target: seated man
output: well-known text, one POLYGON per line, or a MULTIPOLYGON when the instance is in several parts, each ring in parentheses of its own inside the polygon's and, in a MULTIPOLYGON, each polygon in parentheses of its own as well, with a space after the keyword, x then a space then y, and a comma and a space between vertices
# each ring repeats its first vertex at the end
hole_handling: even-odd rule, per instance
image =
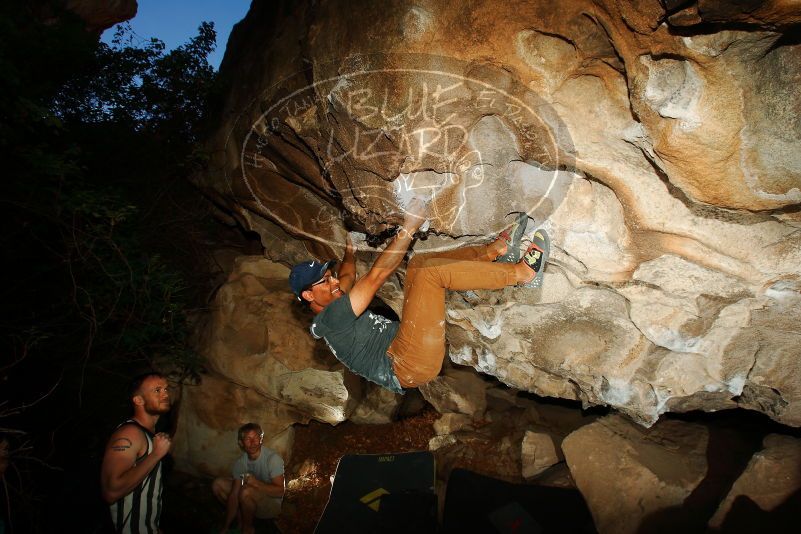
POLYGON ((527 238, 530 242, 521 259, 521 245, 529 217, 519 212, 514 223, 492 243, 444 252, 415 255, 408 263, 405 280, 403 313, 400 324, 366 310, 377 291, 399 266, 412 241, 412 237, 424 221, 425 207, 418 201, 411 204, 400 230, 377 259, 368 273, 357 281, 352 243, 348 242, 337 278, 331 268, 332 262, 307 261, 294 266, 290 274, 290 285, 298 299, 307 302, 315 315, 310 329, 314 338, 324 338, 334 355, 353 372, 394 392, 402 393, 404 388, 419 387, 439 375, 445 351, 445 290, 497 289, 518 284, 539 288, 549 251, 548 237, 544 230, 538 230, 527 238))
POLYGON ((263 432, 257 423, 247 423, 238 430, 238 442, 244 453, 234 464, 232 471, 233 478, 218 478, 214 480, 212 488, 214 493, 220 501, 226 504, 227 510, 226 520, 222 530, 223 534, 227 531, 234 519, 238 516, 241 529, 244 534, 254 533, 253 521, 255 517, 268 519, 277 517, 281 510, 281 504, 284 493, 284 466, 282 458, 273 450, 262 446, 263 432))

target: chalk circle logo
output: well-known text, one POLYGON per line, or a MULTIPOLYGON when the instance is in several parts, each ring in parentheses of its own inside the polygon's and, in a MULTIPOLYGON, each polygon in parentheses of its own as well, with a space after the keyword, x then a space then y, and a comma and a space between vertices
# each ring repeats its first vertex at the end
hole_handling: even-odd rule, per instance
POLYGON ((308 71, 284 80, 257 99, 239 118, 251 117, 251 123, 242 136, 241 121, 230 131, 228 143, 239 142, 239 173, 227 176, 232 194, 244 184, 251 208, 296 235, 342 247, 344 220, 357 220, 369 231, 386 231, 386 221, 398 223, 412 200, 418 198, 427 203, 434 233, 465 237, 458 243, 448 239, 443 248, 465 245, 465 241, 482 242, 502 231, 511 221, 503 216, 512 211, 525 211, 541 226, 563 201, 571 179, 573 146, 566 127, 550 104, 503 69, 439 56, 406 54, 351 56, 335 65, 315 65, 313 76, 308 71), (274 199, 268 193, 270 180, 283 180, 294 188, 306 187, 327 201, 319 202, 319 213, 308 214, 309 203, 293 205, 303 195, 274 199), (313 83, 299 83, 310 78, 321 78, 313 83), (292 168, 300 162, 306 168, 292 168))

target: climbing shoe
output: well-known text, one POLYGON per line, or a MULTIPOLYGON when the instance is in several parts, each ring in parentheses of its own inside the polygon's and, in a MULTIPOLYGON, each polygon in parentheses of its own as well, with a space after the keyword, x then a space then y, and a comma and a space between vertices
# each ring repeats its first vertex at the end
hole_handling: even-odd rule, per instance
POLYGON ((514 220, 511 225, 499 234, 499 238, 501 238, 507 243, 507 253, 500 255, 493 261, 508 263, 516 263, 520 260, 521 252, 521 240, 526 231, 527 225, 530 218, 525 212, 510 212, 507 217, 514 215, 514 220))
POLYGON ((524 263, 535 272, 532 279, 521 285, 531 288, 540 288, 543 282, 544 270, 549 257, 550 243, 547 232, 543 229, 538 229, 530 236, 523 241, 529 243, 527 248, 520 261, 524 263))

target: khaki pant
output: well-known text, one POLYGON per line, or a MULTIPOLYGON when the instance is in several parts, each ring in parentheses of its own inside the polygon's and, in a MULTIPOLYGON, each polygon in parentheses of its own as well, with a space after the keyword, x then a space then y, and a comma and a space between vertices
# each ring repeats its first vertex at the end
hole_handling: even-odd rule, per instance
POLYGON ((445 290, 499 289, 516 283, 516 264, 492 262, 488 255, 488 246, 473 246, 445 252, 415 255, 410 261, 407 268, 402 319, 398 332, 388 350, 397 378, 403 387, 416 387, 432 380, 439 374, 445 351, 445 290))
MULTIPOLYGON (((281 511, 282 498, 269 496, 262 493, 255 493, 256 506, 255 517, 262 519, 272 519, 278 517, 281 511)), ((225 504, 227 501, 231 491, 231 487, 234 479, 230 477, 219 477, 214 479, 212 488, 215 495, 225 504)))

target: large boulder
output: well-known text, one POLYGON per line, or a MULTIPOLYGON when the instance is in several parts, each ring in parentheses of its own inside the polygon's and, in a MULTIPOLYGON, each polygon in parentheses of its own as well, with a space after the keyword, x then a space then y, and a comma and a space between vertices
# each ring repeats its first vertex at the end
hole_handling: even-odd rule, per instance
MULTIPOLYGON (((706 452, 708 433, 702 426, 673 421, 664 421, 647 430, 638 427, 620 416, 610 416, 580 428, 571 434, 562 442, 562 449, 572 476, 590 508, 596 527, 601 534, 610 533, 618 534, 659 531, 645 529, 644 525, 662 512, 679 507, 705 477, 707 470, 706 452)), ((674 514, 679 532, 688 526, 679 520, 679 514, 674 514)))
MULTIPOLYGON (((448 299, 447 331, 450 359, 529 392, 615 407, 647 427, 667 411, 716 410, 737 405, 759 411, 785 424, 801 426, 801 215, 801 131, 797 117, 801 46, 792 34, 800 13, 796 2, 727 3, 596 0, 447 3, 308 1, 286 5, 257 0, 232 34, 220 72, 228 85, 220 115, 207 143, 213 161, 195 182, 240 225, 259 234, 270 258, 288 265, 310 255, 325 259, 341 253, 346 227, 367 234, 358 254, 360 267, 373 258, 413 196, 431 199, 430 238, 414 245, 417 252, 483 241, 498 231, 508 210, 526 209, 552 235, 552 253, 543 288, 455 294, 448 299)), ((298 322, 288 320, 297 335, 287 336, 263 353, 265 334, 256 321, 227 338, 220 329, 230 319, 217 312, 218 341, 211 355, 213 368, 270 396, 283 399, 323 420, 342 420, 356 403, 341 372, 319 355, 308 361, 293 353, 311 350, 298 322), (247 364, 230 364, 226 351, 235 346, 252 357, 247 364), (284 378, 264 384, 265 374, 284 378)), ((231 299, 244 298, 257 316, 282 307, 270 284, 242 275, 220 294, 228 315, 241 315, 231 299)), ((380 292, 387 304, 401 312, 403 272, 380 292)))

